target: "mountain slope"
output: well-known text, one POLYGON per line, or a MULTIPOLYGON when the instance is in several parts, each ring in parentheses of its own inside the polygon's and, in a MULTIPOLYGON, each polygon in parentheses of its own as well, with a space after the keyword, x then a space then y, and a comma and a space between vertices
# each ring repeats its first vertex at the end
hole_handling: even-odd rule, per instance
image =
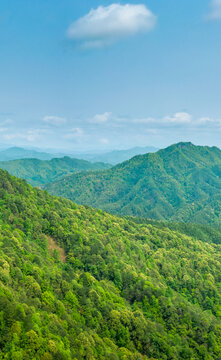
POLYGON ((49 360, 53 359, 70 360, 96 359, 137 360, 163 359, 167 360, 192 359, 221 359, 221 264, 220 245, 208 244, 165 228, 161 229, 155 226, 135 223, 129 219, 124 219, 90 208, 76 205, 68 200, 51 197, 40 189, 34 188, 0 170, 0 359, 49 360))
POLYGON ((130 219, 134 222, 140 224, 144 224, 156 226, 158 228, 162 229, 169 228, 170 230, 175 231, 181 234, 184 234, 193 238, 209 243, 221 244, 221 226, 215 226, 213 227, 206 225, 192 223, 176 222, 160 221, 152 219, 135 217, 127 217, 125 218, 130 219))
POLYGON ((33 186, 39 186, 56 180, 61 178, 65 175, 70 175, 76 172, 89 170, 100 169, 106 169, 110 167, 110 165, 102 163, 91 163, 85 160, 73 159, 66 156, 62 158, 56 158, 49 160, 29 159, 15 160, 0 162, 0 168, 6 170, 11 174, 26 180, 28 182, 33 186))
POLYGON ((116 214, 131 215, 153 218, 160 220, 167 220, 213 224, 221 224, 221 149, 197 146, 190 143, 179 143, 157 152, 135 157, 106 171, 89 172, 85 174, 81 173, 65 178, 60 181, 49 184, 46 188, 50 193, 66 197, 78 203, 90 205, 116 214))

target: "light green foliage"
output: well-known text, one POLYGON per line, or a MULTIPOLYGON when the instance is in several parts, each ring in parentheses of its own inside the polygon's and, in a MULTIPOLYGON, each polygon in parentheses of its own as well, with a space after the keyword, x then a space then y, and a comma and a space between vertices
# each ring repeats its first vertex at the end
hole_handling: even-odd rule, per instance
POLYGON ((68 200, 55 198, 39 189, 34 189, 24 181, 12 177, 6 172, 0 171, 0 359, 9 360, 72 360, 96 359, 103 360, 138 360, 221 359, 221 353, 221 245, 207 243, 172 230, 165 226, 137 223, 130 219, 121 218, 90 208, 76 205, 68 200), (58 257, 51 256, 46 243, 49 236, 66 251, 66 263, 61 262, 58 257))
POLYGON ((192 223, 176 222, 160 221, 151 219, 135 217, 125 217, 137 223, 144 224, 149 224, 162 229, 168 228, 171 230, 176 231, 180 233, 182 233, 202 241, 210 243, 221 244, 221 225, 219 226, 213 227, 206 225, 196 224, 192 223))

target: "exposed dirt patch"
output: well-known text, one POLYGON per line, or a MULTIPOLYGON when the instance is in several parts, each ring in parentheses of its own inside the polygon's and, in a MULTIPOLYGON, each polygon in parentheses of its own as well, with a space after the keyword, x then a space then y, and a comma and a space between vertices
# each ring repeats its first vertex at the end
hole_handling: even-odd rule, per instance
POLYGON ((52 255, 54 250, 57 250, 59 254, 59 258, 61 262, 65 263, 66 261, 66 257, 65 252, 63 248, 59 247, 53 238, 47 235, 46 236, 48 240, 48 248, 50 255, 52 255))

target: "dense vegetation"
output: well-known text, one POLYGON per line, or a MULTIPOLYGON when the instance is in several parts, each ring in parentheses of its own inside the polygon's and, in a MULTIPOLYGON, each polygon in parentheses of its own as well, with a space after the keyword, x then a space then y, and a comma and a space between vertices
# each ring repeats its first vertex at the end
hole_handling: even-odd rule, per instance
POLYGON ((1 169, 0 174, 0 359, 15 360, 63 360, 75 359, 82 360, 106 359, 115 360, 192 359, 219 360, 221 356, 221 245, 205 243, 169 229, 148 224, 136 223, 130 219, 119 218, 88 207, 78 206, 68 200, 56 198, 13 177, 1 169))
POLYGON ((85 160, 73 159, 66 156, 62 158, 56 158, 49 160, 29 159, 25 159, 0 162, 0 168, 6 170, 11 174, 17 177, 24 179, 28 182, 33 186, 38 186, 60 179, 64 176, 70 175, 79 171, 82 171, 98 169, 106 169, 110 167, 110 165, 102 163, 91 163, 85 160))
POLYGON ((135 217, 125 217, 137 223, 144 224, 149 224, 159 228, 162 229, 168 228, 169 229, 186 235, 202 241, 210 243, 221 244, 221 225, 219 226, 213 227, 205 225, 191 223, 175 222, 160 221, 152 219, 143 218, 135 217))
POLYGON ((129 215, 167 220, 221 225, 221 150, 215 147, 207 147, 195 146, 190 143, 180 143, 154 153, 134 157, 130 160, 105 171, 88 172, 87 174, 81 173, 67 177, 60 181, 49 184, 46 188, 52 194, 66 197, 78 203, 93 206, 117 214, 129 215))

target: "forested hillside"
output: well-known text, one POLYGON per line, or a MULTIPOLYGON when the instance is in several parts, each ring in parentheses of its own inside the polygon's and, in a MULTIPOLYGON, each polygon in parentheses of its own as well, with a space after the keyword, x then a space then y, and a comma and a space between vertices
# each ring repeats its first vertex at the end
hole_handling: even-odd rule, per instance
POLYGON ((221 244, 221 225, 213 227, 205 225, 198 224, 192 223, 176 222, 160 221, 152 219, 135 217, 125 217, 137 223, 142 224, 152 225, 158 228, 163 229, 168 228, 171 230, 187 235, 205 242, 219 244, 221 244))
POLYGON ((68 200, 54 197, 11 176, 5 171, 0 171, 0 359, 25 360, 34 359, 38 360, 105 359, 118 360, 205 359, 209 360, 221 358, 221 245, 205 243, 166 228, 162 228, 148 224, 136 223, 129 219, 119 218, 95 209, 76 205, 68 200))
POLYGON ((179 143, 154 153, 134 157, 130 160, 105 171, 101 171, 76 174, 48 185, 46 189, 53 194, 66 197, 80 204, 90 205, 117 214, 129 215, 152 218, 160 220, 168 220, 221 225, 221 150, 215 147, 196 146, 191 143, 179 143))
POLYGON ((0 162, 0 168, 6 170, 11 174, 18 177, 24 179, 33 186, 39 186, 60 179, 64 176, 70 175, 77 172, 82 171, 98 169, 106 169, 111 167, 110 165, 102 163, 91 163, 85 160, 73 159, 66 156, 62 158, 56 158, 49 160, 29 159, 25 159, 0 162))

